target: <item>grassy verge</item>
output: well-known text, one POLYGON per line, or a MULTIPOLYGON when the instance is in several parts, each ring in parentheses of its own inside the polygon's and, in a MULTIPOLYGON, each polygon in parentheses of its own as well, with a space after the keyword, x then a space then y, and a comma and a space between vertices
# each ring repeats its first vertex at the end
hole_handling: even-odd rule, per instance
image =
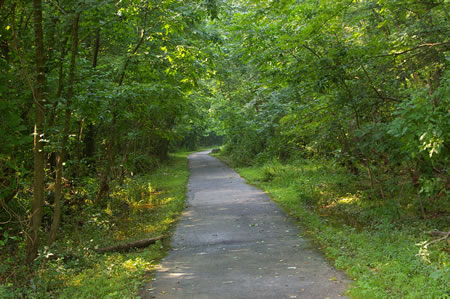
MULTIPOLYGON (((354 282, 348 292, 351 297, 358 298, 448 298, 449 283, 450 279, 448 248, 447 240, 430 243, 435 238, 426 233, 432 230, 448 231, 449 216, 436 217, 425 220, 419 219, 411 210, 409 193, 405 191, 397 197, 376 200, 368 197, 364 184, 360 178, 351 175, 332 163, 325 161, 296 161, 284 164, 273 161, 257 166, 235 168, 248 182, 265 190, 283 208, 286 213, 298 220, 305 229, 305 233, 317 241, 321 249, 337 268, 345 271, 354 282)), ((221 157, 225 162, 232 163, 229 158, 221 157)))
MULTIPOLYGON (((187 153, 180 153, 171 156, 170 161, 153 172, 126 179, 113 187, 109 198, 103 206, 94 206, 88 199, 79 211, 65 211, 72 218, 64 220, 62 236, 53 246, 42 250, 31 270, 13 263, 21 264, 20 259, 24 252, 18 252, 16 256, 8 256, 9 265, 1 264, 11 283, 0 283, 0 298, 15 298, 19 297, 36 298, 135 298, 144 282, 150 280, 152 271, 167 251, 172 230, 185 206, 185 188, 189 173, 187 166, 187 153), (161 235, 167 236, 162 241, 143 249, 122 253, 97 254, 93 249, 161 235)), ((19 247, 19 251, 23 251, 23 247, 19 247)), ((84 186, 89 187, 88 181, 84 186)))

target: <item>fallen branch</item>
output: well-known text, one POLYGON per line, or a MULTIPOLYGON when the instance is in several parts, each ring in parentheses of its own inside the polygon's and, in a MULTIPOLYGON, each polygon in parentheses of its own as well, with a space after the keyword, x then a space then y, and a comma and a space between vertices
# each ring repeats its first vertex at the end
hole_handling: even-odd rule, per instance
POLYGON ((434 230, 435 231, 431 231, 428 233, 434 236, 440 236, 440 238, 436 239, 426 243, 427 244, 423 247, 427 248, 430 245, 434 243, 448 239, 450 236, 450 230, 449 232, 445 232, 434 230))
POLYGON ((438 237, 448 237, 450 234, 450 230, 449 232, 445 232, 436 230, 431 230, 433 231, 429 231, 428 233, 433 236, 438 237))
POLYGON ((121 251, 125 251, 129 250, 133 248, 143 248, 155 243, 157 241, 163 239, 163 236, 158 236, 158 237, 140 240, 124 244, 107 247, 96 249, 94 250, 98 253, 112 252, 121 251))

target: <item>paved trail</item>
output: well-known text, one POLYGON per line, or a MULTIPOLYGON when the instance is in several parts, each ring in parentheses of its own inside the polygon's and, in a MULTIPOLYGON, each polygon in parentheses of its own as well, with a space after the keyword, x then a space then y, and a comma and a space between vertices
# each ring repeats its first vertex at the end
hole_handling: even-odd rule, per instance
POLYGON ((342 298, 348 281, 343 274, 334 270, 316 250, 311 242, 299 236, 300 231, 268 197, 260 190, 246 184, 237 173, 205 152, 200 152, 188 156, 191 174, 189 182, 188 207, 178 225, 172 241, 173 248, 162 262, 156 274, 156 279, 147 285, 143 297, 149 298, 342 298))

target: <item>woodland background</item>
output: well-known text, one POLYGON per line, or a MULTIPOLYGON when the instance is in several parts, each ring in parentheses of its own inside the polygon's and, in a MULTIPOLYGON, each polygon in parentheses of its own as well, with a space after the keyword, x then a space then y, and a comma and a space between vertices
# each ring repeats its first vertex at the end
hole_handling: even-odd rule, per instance
MULTIPOLYGON (((187 175, 183 158, 168 153, 223 143, 226 159, 258 184, 288 187, 294 199, 284 207, 293 211, 299 207, 329 216, 330 222, 369 232, 379 229, 386 235, 401 231, 419 251, 405 277, 420 277, 427 293, 439 296, 448 287, 449 147, 450 124, 449 19, 450 3, 446 0, 232 0, 160 0, 22 0, 0 1, 0 255, 0 296, 56 296, 71 284, 68 272, 81 274, 96 257, 90 250, 97 246, 128 239, 131 229, 149 212, 159 229, 142 229, 145 236, 168 231, 183 207, 184 189, 178 189, 177 205, 169 204, 169 182, 183 188, 187 175), (105 237, 115 225, 120 236, 105 237), (434 239, 423 237, 430 232, 434 239)), ((389 296, 389 288, 372 282, 357 286, 369 294, 376 288, 381 297, 389 296)), ((135 276, 144 275, 152 266, 144 263, 135 276)), ((381 271, 372 263, 362 267, 373 269, 375 278, 381 271)), ((333 252, 330 257, 337 259, 346 253, 333 252)), ((351 268, 350 262, 344 259, 342 269, 351 268)), ((358 270, 353 275, 360 278, 365 272, 358 270)), ((136 292, 138 281, 130 292, 136 292)))

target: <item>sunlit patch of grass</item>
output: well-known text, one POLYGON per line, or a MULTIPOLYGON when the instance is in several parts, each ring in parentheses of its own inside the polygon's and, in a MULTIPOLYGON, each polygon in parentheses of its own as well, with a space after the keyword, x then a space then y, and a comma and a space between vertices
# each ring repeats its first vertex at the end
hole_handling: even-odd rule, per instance
MULTIPOLYGON (((148 252, 142 253, 131 253, 126 255, 117 253, 101 257, 96 265, 92 268, 81 272, 66 280, 65 289, 60 292, 58 298, 123 298, 135 297, 136 291, 140 284, 142 278, 146 272, 154 269, 154 259, 156 256, 148 252)), ((160 244, 152 246, 151 251, 156 253, 160 244)))
POLYGON ((357 196, 353 194, 337 199, 338 200, 334 203, 337 205, 343 205, 354 204, 360 202, 360 198, 357 196))
POLYGON ((147 203, 143 204, 141 203, 137 203, 133 205, 133 209, 137 211, 144 212, 147 210, 151 210, 155 208, 156 206, 155 204, 151 203, 147 203))
POLYGON ((124 268, 125 269, 130 272, 138 271, 142 269, 149 269, 150 265, 151 267, 151 262, 144 259, 140 257, 136 257, 136 258, 129 259, 123 262, 122 265, 124 268))

